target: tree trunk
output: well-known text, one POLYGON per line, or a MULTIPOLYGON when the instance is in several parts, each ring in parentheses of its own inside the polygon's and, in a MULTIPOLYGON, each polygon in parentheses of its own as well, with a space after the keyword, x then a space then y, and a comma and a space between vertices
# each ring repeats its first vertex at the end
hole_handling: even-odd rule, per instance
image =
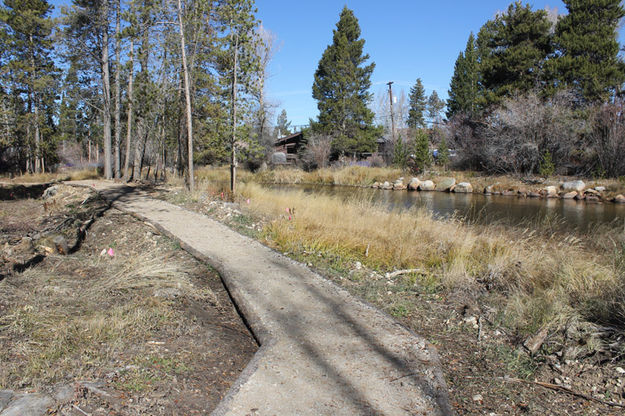
POLYGON ((134 40, 131 38, 130 43, 129 66, 130 65, 127 97, 128 101, 127 120, 127 129, 126 146, 124 166, 124 179, 129 181, 130 177, 129 167, 131 156, 132 125, 133 107, 133 77, 134 71, 133 67, 134 53, 134 40))
POLYGON ((109 60, 108 18, 109 4, 108 0, 102 2, 101 14, 102 42, 101 62, 103 103, 103 131, 104 153, 104 174, 106 179, 112 179, 111 152, 111 118, 110 87, 109 60))
POLYGON ((236 191, 236 169, 237 165, 236 150, 236 140, 237 112, 237 88, 238 44, 239 38, 237 33, 235 37, 234 63, 233 66, 232 93, 232 128, 231 151, 231 172, 230 189, 232 194, 234 195, 236 191))
POLYGON ((184 83, 185 101, 188 150, 188 179, 187 183, 190 191, 194 191, 194 180, 193 157, 193 140, 192 119, 191 98, 190 94, 189 77, 187 66, 185 46, 185 40, 182 19, 182 9, 181 0, 178 0, 178 15, 179 25, 180 43, 183 69, 184 83))
POLYGON ((114 174, 115 178, 121 178, 121 153, 120 149, 121 143, 121 102, 120 79, 121 66, 120 55, 121 44, 120 31, 120 26, 121 4, 120 0, 117 0, 116 5, 116 43, 115 52, 116 56, 115 87, 115 128, 114 151, 114 174))
MULTIPOLYGON (((36 72, 34 51, 31 49, 31 73, 32 79, 31 79, 28 87, 29 91, 29 99, 32 106, 34 117, 34 167, 35 174, 41 172, 40 157, 40 139, 39 116, 39 110, 37 100, 37 95, 34 89, 34 84, 36 77, 36 72)), ((29 37, 31 47, 35 48, 32 34, 29 37)))

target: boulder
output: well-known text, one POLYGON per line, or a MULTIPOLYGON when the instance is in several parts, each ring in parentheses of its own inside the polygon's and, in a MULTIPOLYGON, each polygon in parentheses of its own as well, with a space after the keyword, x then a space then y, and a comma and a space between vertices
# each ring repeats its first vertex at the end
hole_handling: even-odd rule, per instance
POLYGON ((58 193, 59 187, 55 185, 50 187, 45 190, 42 196, 43 199, 48 199, 54 196, 58 193))
POLYGON ((613 200, 613 202, 618 203, 625 203, 625 196, 621 195, 623 194, 618 194, 613 200))
POLYGON ((393 190, 404 190, 406 189, 406 185, 403 183, 403 179, 405 178, 400 178, 394 182, 393 186, 393 190))
POLYGON ((442 178, 438 183, 436 187, 436 190, 443 192, 450 192, 452 187, 456 184, 456 180, 453 178, 442 178))
POLYGON ((571 192, 564 193, 562 196, 562 199, 573 199, 579 194, 575 191, 571 191, 571 192))
POLYGON ((583 192, 578 192, 576 196, 575 195, 574 199, 579 200, 584 200, 585 198, 585 196, 583 192))
POLYGON ((436 188, 434 183, 430 180, 426 180, 419 185, 419 190, 424 191, 434 191, 436 188))
POLYGON ((579 191, 579 192, 583 191, 585 187, 585 183, 581 180, 578 180, 574 181, 564 182, 561 186, 563 191, 579 191))
POLYGON ((517 195, 516 191, 512 190, 507 190, 500 193, 504 196, 515 196, 517 195))
POLYGON ((600 192, 605 192, 606 188, 607 187, 601 186, 597 186, 593 189, 596 191, 602 193, 600 192))
POLYGON ((548 186, 544 188, 543 191, 547 198, 551 198, 559 196, 558 195, 558 191, 556 186, 548 186))
POLYGON ((274 164, 279 165, 286 164, 287 162, 287 158, 285 153, 283 152, 276 152, 271 155, 271 163, 274 164))
POLYGON ((462 182, 460 183, 459 183, 454 187, 453 192, 458 193, 472 193, 473 189, 471 184, 467 182, 462 182))
POLYGON ((386 181, 382 184, 381 188, 387 190, 388 190, 392 189, 392 185, 387 181, 386 181))
POLYGON ((588 195, 592 195, 599 196, 600 194, 600 192, 595 189, 586 189, 584 192, 584 194, 588 196, 588 195))
POLYGON ((378 182, 374 182, 371 187, 376 189, 379 188, 380 188, 380 183, 378 182))
POLYGON ((419 189, 419 184, 420 186, 421 182, 418 178, 414 177, 414 179, 413 177, 408 185, 408 189, 411 190, 415 191, 419 189))

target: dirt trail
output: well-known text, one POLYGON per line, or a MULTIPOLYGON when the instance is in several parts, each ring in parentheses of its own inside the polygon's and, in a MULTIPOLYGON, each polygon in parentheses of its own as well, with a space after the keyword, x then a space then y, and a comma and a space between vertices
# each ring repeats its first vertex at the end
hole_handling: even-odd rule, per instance
POLYGON ((88 181, 83 184, 95 187, 118 208, 143 218, 180 243, 188 251, 211 264, 220 272, 231 295, 261 345, 260 350, 213 414, 218 415, 272 415, 277 414, 322 415, 384 414, 389 415, 446 415, 452 413, 437 354, 424 339, 413 333, 380 311, 358 300, 343 290, 302 265, 206 217, 149 197, 135 188, 107 182, 88 181))

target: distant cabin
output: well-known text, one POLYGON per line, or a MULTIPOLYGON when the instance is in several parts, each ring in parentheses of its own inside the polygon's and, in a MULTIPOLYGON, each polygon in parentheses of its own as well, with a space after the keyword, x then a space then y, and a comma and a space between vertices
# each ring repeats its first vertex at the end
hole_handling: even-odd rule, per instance
POLYGON ((306 143, 304 140, 303 132, 297 132, 285 137, 279 138, 274 142, 274 152, 281 152, 285 154, 287 159, 287 164, 295 164, 298 157, 298 153, 302 151, 306 143))

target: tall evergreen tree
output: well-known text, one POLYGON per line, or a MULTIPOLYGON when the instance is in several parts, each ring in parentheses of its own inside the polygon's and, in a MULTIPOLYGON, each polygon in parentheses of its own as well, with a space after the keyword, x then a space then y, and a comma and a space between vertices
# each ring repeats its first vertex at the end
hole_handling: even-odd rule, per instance
POLYGON ((82 61, 80 67, 84 81, 90 80, 100 92, 98 103, 93 103, 94 108, 99 108, 102 122, 102 133, 104 148, 104 170, 106 178, 112 178, 111 129, 111 92, 109 52, 110 13, 109 2, 96 0, 73 0, 73 7, 69 9, 66 18, 65 38, 66 48, 66 58, 75 62, 82 61))
POLYGON ((409 127, 415 129, 425 127, 426 123, 425 122, 424 113, 426 109, 426 99, 425 90, 421 80, 419 77, 410 89, 408 119, 407 123, 409 127))
POLYGON ((625 11, 620 0, 563 0, 569 12, 559 20, 556 27, 555 42, 558 54, 551 62, 556 80, 557 87, 572 89, 577 93, 580 101, 588 103, 599 102, 605 102, 625 80, 625 74, 623 63, 618 56, 619 51, 618 34, 619 23, 625 15, 625 11))
POLYGON ((445 106, 445 101, 441 99, 438 95, 438 93, 434 90, 428 98, 426 105, 426 110, 429 121, 433 124, 439 124, 441 121, 441 113, 445 106))
POLYGON ((479 78, 476 39, 471 31, 464 53, 460 52, 454 67, 454 73, 450 82, 449 97, 447 101, 447 117, 449 118, 458 113, 472 114, 476 112, 478 107, 478 82, 479 78))
POLYGON ((360 39, 361 32, 358 22, 352 10, 344 6, 333 34, 333 41, 323 53, 314 76, 314 82, 312 90, 313 96, 317 101, 319 112, 318 121, 310 123, 314 132, 332 136, 332 149, 335 156, 347 153, 373 152, 376 148, 376 139, 381 133, 382 128, 373 126, 374 112, 366 106, 371 102, 372 94, 368 92, 371 85, 370 77, 375 67, 375 63, 365 64, 369 57, 368 53, 363 55, 364 39, 360 39))
POLYGON ((516 92, 526 93, 535 89, 541 89, 545 83, 544 70, 545 61, 552 51, 551 33, 552 25, 545 10, 532 11, 530 5, 523 5, 519 0, 508 7, 506 12, 487 22, 480 30, 477 41, 480 65, 481 82, 486 106, 500 102, 502 98, 516 92))
MULTIPOLYGON (((52 6, 45 0, 4 0, 4 7, 0 7, 0 32, 4 49, 0 70, 3 87, 8 89, 7 94, 13 96, 12 102, 17 105, 21 103, 26 107, 22 109, 12 106, 17 116, 16 122, 23 125, 25 134, 24 141, 28 154, 26 158, 28 170, 39 172, 45 170, 46 156, 52 157, 50 153, 46 155, 46 149, 53 150, 51 134, 53 127, 52 120, 55 104, 56 68, 51 56, 53 47, 51 34, 55 23, 50 17, 52 6)), ((5 99, 2 107, 7 107, 5 99)))

